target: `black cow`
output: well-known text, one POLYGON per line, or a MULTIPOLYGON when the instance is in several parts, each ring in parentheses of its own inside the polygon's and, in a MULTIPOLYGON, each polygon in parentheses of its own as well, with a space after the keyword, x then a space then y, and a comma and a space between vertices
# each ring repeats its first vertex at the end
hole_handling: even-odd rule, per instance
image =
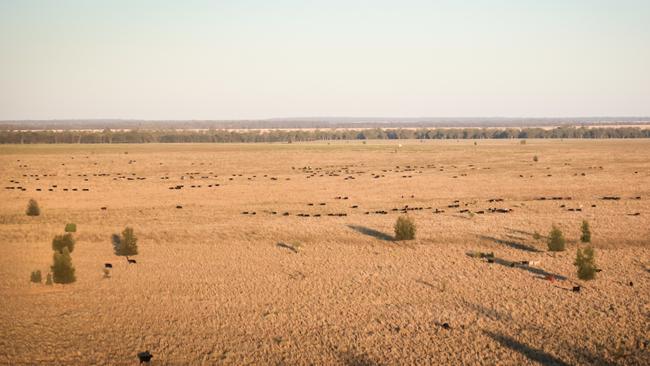
POLYGON ((140 362, 140 364, 146 363, 148 365, 153 357, 153 355, 147 350, 148 351, 141 352, 137 354, 137 356, 140 362))

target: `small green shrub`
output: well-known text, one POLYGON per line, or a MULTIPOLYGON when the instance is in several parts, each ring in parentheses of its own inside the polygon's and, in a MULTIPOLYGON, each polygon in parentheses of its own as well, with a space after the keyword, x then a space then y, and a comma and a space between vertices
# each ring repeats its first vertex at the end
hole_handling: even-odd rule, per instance
POLYGON ((56 235, 52 242, 52 249, 58 252, 62 252, 63 248, 67 248, 70 253, 74 251, 75 240, 71 233, 67 233, 63 235, 56 235))
POLYGON ((585 220, 582 222, 581 229, 581 237, 580 239, 582 243, 590 243, 591 241, 591 235, 589 223, 585 220))
POLYGON ((533 239, 538 240, 540 240, 542 238, 541 234, 538 233, 540 232, 535 231, 533 234, 533 239))
POLYGON ((34 283, 39 283, 39 285, 42 281, 42 277, 40 269, 35 271, 31 272, 30 281, 34 283))
POLYGON ((400 216, 397 220, 394 227, 395 235, 395 240, 411 240, 415 239, 416 229, 416 225, 412 218, 408 216, 400 216))
POLYGON ((51 273, 48 273, 46 279, 46 283, 44 284, 48 285, 52 285, 53 284, 52 275, 51 273))
POLYGON ((548 243, 548 249, 551 251, 565 251, 565 239, 563 234, 561 230, 557 227, 553 226, 549 234, 548 243))
POLYGON ((63 247, 62 252, 55 251, 53 257, 53 264, 51 267, 53 278, 54 283, 58 283, 63 284, 71 283, 76 281, 75 273, 75 269, 72 263, 71 257, 67 247, 63 247))
POLYGON ((39 216, 40 214, 40 209, 36 200, 32 199, 30 199, 27 207, 26 214, 26 215, 31 216, 39 216))
POLYGON ((115 252, 118 255, 125 256, 138 255, 137 238, 134 233, 133 228, 127 226, 122 232, 121 236, 113 235, 112 240, 114 246, 115 252))
POLYGON ((595 250, 591 247, 586 247, 583 249, 578 248, 577 251, 576 259, 574 263, 576 265, 578 278, 582 280, 590 280, 595 278, 596 274, 595 254, 595 250))
POLYGON ((77 227, 75 223, 67 223, 65 227, 65 232, 68 233, 73 233, 77 231, 77 227))
POLYGON ((520 144, 523 145, 525 145, 527 143, 526 140, 520 140, 520 144))

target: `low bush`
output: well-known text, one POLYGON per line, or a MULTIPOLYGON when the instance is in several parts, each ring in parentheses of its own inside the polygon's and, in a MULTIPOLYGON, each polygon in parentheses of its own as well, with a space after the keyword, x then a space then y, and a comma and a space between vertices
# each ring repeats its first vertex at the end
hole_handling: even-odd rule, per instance
POLYGON ((577 251, 576 259, 574 263, 577 268, 577 274, 579 279, 584 280, 591 280, 595 278, 597 271, 595 261, 595 250, 591 247, 585 247, 584 249, 578 248, 577 251))
POLYGON ((561 230, 557 227, 553 226, 549 234, 548 243, 548 249, 551 251, 565 251, 565 239, 563 234, 561 230))
POLYGON ((65 232, 68 233, 73 233, 77 231, 77 227, 75 223, 67 223, 65 227, 65 232))
POLYGON ((41 283, 42 281, 42 277, 40 269, 35 271, 31 272, 30 281, 34 283, 41 283))
POLYGON ((415 239, 416 229, 416 225, 412 218, 408 216, 400 216, 397 220, 394 227, 395 235, 395 240, 411 240, 415 239))
POLYGON ((36 200, 32 199, 30 199, 27 206, 26 215, 31 216, 39 216, 40 214, 40 209, 38 204, 36 200))

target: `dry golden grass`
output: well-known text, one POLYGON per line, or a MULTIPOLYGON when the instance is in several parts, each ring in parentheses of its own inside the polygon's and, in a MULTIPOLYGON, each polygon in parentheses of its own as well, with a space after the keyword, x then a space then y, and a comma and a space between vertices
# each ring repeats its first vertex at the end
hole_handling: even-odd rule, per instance
POLYGON ((232 145, 0 146, 0 240, 3 251, 0 257, 0 364, 137 364, 136 352, 151 350, 156 365, 199 364, 344 364, 348 365, 399 364, 643 364, 649 360, 650 272, 650 140, 545 141, 529 140, 524 146, 515 141, 450 141, 232 145), (41 269, 44 277, 52 261, 51 240, 69 222, 78 223, 77 242, 72 256, 78 279, 75 284, 48 286, 28 283, 31 271, 41 269), (582 219, 590 220, 600 273, 595 281, 579 282, 573 264, 582 219), (135 266, 113 255, 110 235, 134 226, 140 249, 135 266), (417 240, 401 242, 387 240, 398 214, 391 208, 424 207, 408 213, 417 222, 417 240), (567 251, 550 256, 543 241, 533 240, 535 230, 545 236, 555 223, 568 238, 567 251), (43 212, 38 218, 24 215, 28 198, 36 198, 43 212), (469 251, 495 252, 494 264, 465 255, 469 251), (514 209, 509 213, 467 214, 491 207, 514 209), (530 268, 509 267, 512 260, 541 261, 530 268), (103 279, 103 262, 113 262, 112 279, 103 279), (537 200, 541 197, 570 196, 572 200, 537 200), (576 282, 584 285, 580 294, 569 291, 576 282), (553 282, 543 279, 547 273, 564 278, 553 282), (603 201, 602 196, 621 196, 620 201, 603 201), (311 177, 300 168, 308 166, 317 174, 311 177), (4 186, 23 186, 26 190, 8 189, 4 186), (386 215, 364 212, 386 210, 386 215), (457 199, 461 207, 448 208, 457 199), (327 213, 347 213, 334 218, 327 213))

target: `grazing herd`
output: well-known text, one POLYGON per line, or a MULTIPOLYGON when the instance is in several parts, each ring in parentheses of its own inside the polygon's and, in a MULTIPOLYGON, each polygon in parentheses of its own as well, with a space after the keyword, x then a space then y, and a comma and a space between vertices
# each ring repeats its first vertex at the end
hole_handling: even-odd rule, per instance
MULTIPOLYGON (((449 178, 467 177, 470 172, 479 169, 488 170, 492 167, 477 167, 472 163, 463 168, 456 165, 438 165, 434 164, 416 165, 397 165, 392 168, 381 168, 375 171, 366 167, 362 164, 346 164, 339 165, 291 167, 292 171, 302 174, 306 179, 319 178, 341 178, 345 180, 358 179, 365 175, 374 180, 392 176, 404 178, 412 178, 414 174, 422 174, 426 172, 445 172, 458 171, 449 178)), ((474 215, 480 215, 490 213, 505 214, 514 212, 512 207, 476 207, 476 201, 462 203, 457 199, 444 207, 403 205, 403 207, 375 208, 368 207, 358 210, 362 205, 357 203, 349 206, 344 210, 308 212, 304 211, 292 212, 286 209, 263 210, 270 215, 305 217, 346 217, 355 213, 367 215, 386 215, 390 213, 406 213, 416 211, 429 211, 434 214, 442 214, 448 209, 457 209, 455 213, 474 215)), ((183 173, 175 178, 169 175, 158 176, 160 181, 168 181, 175 179, 181 181, 198 181, 194 184, 173 184, 166 187, 170 190, 178 191, 188 189, 216 188, 224 186, 223 178, 232 183, 237 179, 244 179, 248 182, 254 182, 260 179, 266 179, 270 181, 277 181, 283 178, 286 182, 292 178, 265 174, 248 175, 241 173, 218 175, 213 171, 204 172, 195 171, 183 173)), ((36 192, 89 192, 91 187, 61 187, 60 183, 39 186, 43 179, 55 180, 61 177, 55 174, 22 174, 22 178, 15 178, 8 181, 13 184, 4 187, 8 190, 17 190, 25 192, 31 189, 36 192), (22 184, 20 180, 29 180, 22 184)), ((67 174, 63 176, 67 178, 81 178, 83 182, 88 182, 92 179, 109 178, 116 182, 143 181, 153 177, 141 176, 135 173, 119 172, 99 172, 95 173, 67 174)), ((574 197, 566 196, 534 197, 535 201, 571 201, 574 197)), ((581 212, 585 210, 582 206, 569 207, 562 203, 559 208, 568 212, 581 212)), ((600 197, 607 201, 620 201, 622 197, 614 195, 600 197)), ((489 198, 487 203, 503 203, 505 198, 489 198)), ((327 201, 317 203, 307 203, 308 207, 327 206, 327 201)), ((241 211, 242 215, 257 216, 257 210, 241 211)), ((348 200, 349 196, 335 196, 335 200, 348 200)), ((627 216, 640 216, 641 212, 630 212, 627 216)), ((594 166, 587 169, 603 170, 603 166, 594 166)), ((574 172, 574 176, 585 176, 585 172, 574 172)), ((138 161, 130 159, 126 165, 133 165, 138 161)), ((27 169, 28 165, 20 164, 19 169, 27 169)), ((640 200, 641 196, 635 196, 630 199, 640 200)), ((107 210, 107 206, 101 206, 101 210, 107 210)), ((590 208, 597 208, 594 203, 590 208)), ((175 208, 182 209, 180 204, 175 208)))

